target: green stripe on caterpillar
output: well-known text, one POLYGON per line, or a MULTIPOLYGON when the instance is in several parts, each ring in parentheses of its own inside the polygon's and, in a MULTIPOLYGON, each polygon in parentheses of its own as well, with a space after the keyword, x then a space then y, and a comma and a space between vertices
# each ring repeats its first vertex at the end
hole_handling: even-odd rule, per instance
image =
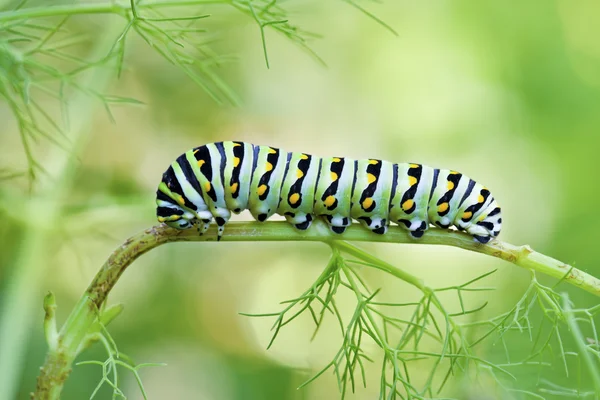
POLYGON ((500 234, 502 220, 500 208, 488 189, 464 175, 453 170, 437 169, 414 163, 396 163, 375 159, 354 160, 340 157, 321 158, 298 152, 289 153, 276 148, 234 141, 207 144, 188 151, 176 159, 163 175, 157 191, 157 220, 177 229, 185 229, 195 226, 202 235, 214 219, 218 227, 218 240, 223 235, 225 225, 232 214, 248 209, 255 219, 262 222, 277 213, 300 230, 308 229, 315 217, 322 217, 336 234, 342 233, 355 219, 376 234, 385 234, 391 221, 408 230, 413 237, 420 238, 431 224, 444 229, 453 226, 471 235, 479 242, 486 243, 500 234))

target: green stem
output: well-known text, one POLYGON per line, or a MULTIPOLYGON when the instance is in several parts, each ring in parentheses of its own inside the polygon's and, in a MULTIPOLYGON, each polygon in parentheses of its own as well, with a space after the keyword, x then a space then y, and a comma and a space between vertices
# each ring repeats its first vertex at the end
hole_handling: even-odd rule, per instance
POLYGON ((416 287, 426 294, 430 294, 431 290, 426 287, 422 279, 383 261, 376 257, 344 241, 336 241, 331 243, 331 246, 368 263, 373 267, 379 269, 388 273, 416 287))
POLYGON ((586 341, 585 337, 578 324, 577 317, 573 310, 567 293, 562 293, 561 296, 563 310, 566 322, 577 346, 579 351, 579 355, 589 371, 596 393, 600 393, 600 372, 598 368, 598 363, 592 359, 589 348, 585 345, 586 341))
MULTIPOLYGON (((454 331, 464 340, 464 337, 461 326, 447 313, 441 302, 435 294, 433 289, 425 285, 421 279, 409 273, 379 259, 364 251, 344 241, 335 241, 331 246, 364 261, 373 267, 382 270, 414 286, 423 292, 424 295, 430 298, 432 303, 443 315, 447 325, 451 326, 454 331)), ((453 232, 437 230, 436 228, 437 233, 443 233, 447 234, 453 232)), ((446 334, 450 337, 451 333, 449 330, 446 334)), ((372 324, 376 323, 370 318, 372 324)), ((348 277, 349 282, 352 278, 348 277)), ((354 286, 353 282, 349 283, 354 286)), ((376 332, 381 336, 380 332, 376 332)))
MULTIPOLYGON (((373 316, 365 306, 364 312, 372 326, 372 328, 377 336, 381 345, 381 347, 386 353, 390 350, 389 346, 385 339, 385 335, 381 331, 373 316)), ((352 275, 349 271, 349 267, 344 264, 342 268, 345 275, 357 298, 358 305, 359 304, 363 303, 365 300, 358 285, 356 281, 352 275)), ((344 247, 336 244, 331 247, 340 249, 344 247)), ((342 245, 347 245, 347 243, 341 242, 342 245)))
POLYGON ((116 3, 108 3, 86 4, 73 4, 49 6, 50 7, 37 7, 25 8, 13 11, 8 11, 0 12, 0 22, 6 22, 16 20, 22 20, 35 18, 84 14, 121 14, 130 8, 116 3))
MULTIPOLYGON (((386 235, 377 235, 355 224, 340 235, 333 234, 323 221, 317 220, 309 230, 300 232, 285 222, 249 222, 229 223, 221 241, 319 241, 357 257, 427 293, 433 293, 419 278, 393 266, 345 242, 350 241, 361 241, 453 246, 501 258, 521 267, 544 273, 600 296, 600 280, 559 261, 533 251, 527 246, 515 246, 497 241, 484 245, 478 244, 468 234, 432 228, 421 239, 415 240, 405 231, 398 227, 391 227, 386 235)), ((114 251, 102 267, 59 332, 56 349, 50 350, 38 378, 34 399, 58 399, 63 385, 70 373, 72 363, 98 315, 98 311, 109 293, 127 267, 142 254, 165 243, 182 241, 197 242, 216 240, 216 228, 212 227, 201 237, 194 228, 180 232, 161 223, 130 238, 114 251)), ((436 297, 432 296, 435 305, 439 308, 436 297)))
MULTIPOLYGON (((123 15, 131 10, 129 1, 115 2, 100 3, 79 3, 41 7, 24 8, 17 10, 12 10, 0 12, 0 22, 57 16, 61 16, 85 14, 116 14, 123 15)), ((224 0, 186 0, 172 1, 165 0, 161 1, 148 1, 136 6, 139 9, 150 7, 157 8, 165 7, 194 6, 210 4, 219 4, 229 2, 224 0)))

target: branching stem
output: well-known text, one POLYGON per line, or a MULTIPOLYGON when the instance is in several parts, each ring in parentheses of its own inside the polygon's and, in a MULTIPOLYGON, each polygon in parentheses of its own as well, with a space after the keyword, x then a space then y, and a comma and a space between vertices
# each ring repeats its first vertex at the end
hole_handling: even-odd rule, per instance
MULTIPOLYGON (((131 11, 130 1, 106 1, 108 2, 88 3, 78 3, 59 5, 54 5, 46 7, 37 7, 25 8, 0 12, 0 22, 4 22, 36 18, 83 14, 114 14, 125 15, 131 11)), ((164 0, 162 1, 144 2, 144 6, 161 7, 193 6, 209 4, 216 4, 229 3, 225 0, 184 0, 172 1, 164 0)))
MULTIPOLYGON (((425 293, 430 293, 432 302, 440 311, 445 312, 435 294, 422 280, 375 257, 346 242, 351 241, 362 241, 453 246, 497 257, 522 267, 549 275, 600 296, 600 280, 584 272, 545 255, 535 252, 528 246, 515 246, 498 241, 485 245, 478 244, 468 234, 431 228, 419 241, 414 239, 403 229, 391 227, 386 235, 377 235, 357 225, 350 226, 343 235, 332 234, 324 222, 317 220, 308 231, 299 232, 286 222, 245 222, 229 223, 222 241, 318 241, 329 244, 333 248, 351 255, 416 287, 425 293)), ((142 254, 165 243, 185 241, 189 242, 216 241, 216 228, 212 228, 200 237, 195 229, 180 231, 169 228, 165 225, 158 225, 133 236, 113 252, 96 276, 72 312, 60 331, 54 347, 50 349, 39 376, 33 399, 58 399, 63 385, 70 373, 72 363, 80 350, 87 335, 94 331, 92 327, 107 296, 127 267, 142 254)), ((451 326, 460 335, 459 326, 451 326)))

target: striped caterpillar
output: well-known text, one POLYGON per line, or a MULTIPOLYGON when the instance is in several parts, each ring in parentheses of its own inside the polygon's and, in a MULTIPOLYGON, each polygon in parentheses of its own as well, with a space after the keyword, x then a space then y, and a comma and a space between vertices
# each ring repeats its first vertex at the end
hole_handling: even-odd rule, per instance
POLYGON ((455 227, 470 234, 481 243, 486 243, 499 235, 502 223, 500 208, 488 189, 457 171, 432 168, 421 164, 405 163, 396 164, 376 159, 354 160, 340 157, 320 158, 297 152, 288 152, 275 148, 234 141, 207 144, 188 151, 177 158, 163 175, 157 191, 157 220, 179 230, 196 226, 200 234, 204 233, 213 219, 217 224, 219 241, 231 214, 249 209, 254 219, 263 222, 276 213, 282 215, 299 230, 308 230, 314 217, 323 217, 334 233, 342 233, 354 219, 376 234, 385 234, 391 221, 408 230, 413 237, 420 238, 431 223, 442 228, 455 227))

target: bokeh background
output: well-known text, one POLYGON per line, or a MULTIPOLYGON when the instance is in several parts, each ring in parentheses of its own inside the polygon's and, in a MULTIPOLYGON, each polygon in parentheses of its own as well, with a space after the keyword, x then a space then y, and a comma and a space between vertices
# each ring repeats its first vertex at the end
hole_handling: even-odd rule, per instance
MULTIPOLYGON (((293 23, 324 36, 309 45, 326 62, 327 68, 278 33, 265 29, 270 68, 266 69, 258 26, 250 18, 227 7, 205 6, 213 51, 238 56, 238 62, 224 63, 217 71, 241 99, 240 105, 218 104, 176 67, 168 63, 133 33, 128 39, 124 73, 118 80, 112 74, 104 92, 139 99, 144 105, 113 105, 113 123, 98 103, 85 113, 72 115, 70 125, 84 136, 68 178, 39 175, 38 184, 45 188, 64 184, 59 197, 30 204, 27 177, 1 182, 0 231, 0 310, 12 310, 11 329, 3 328, 4 349, 19 351, 10 371, 17 399, 28 398, 46 351, 42 328, 42 298, 49 289, 57 296, 61 323, 111 251, 131 235, 155 223, 154 194, 163 170, 183 151, 207 142, 235 139, 321 155, 380 158, 398 162, 412 161, 460 170, 489 187, 503 207, 503 241, 526 245, 599 276, 600 272, 596 243, 600 215, 597 211, 600 138, 600 3, 592 0, 514 2, 408 2, 361 3, 397 31, 397 37, 346 2, 290 2, 286 8, 293 23), (17 340, 20 346, 5 345, 7 340, 17 340)), ((295 388, 329 361, 342 341, 334 323, 324 328, 312 344, 310 318, 301 318, 284 330, 272 348, 266 352, 271 321, 239 316, 239 312, 272 312, 280 309, 279 302, 299 295, 318 275, 328 260, 328 249, 315 243, 238 243, 169 244, 144 255, 127 270, 108 300, 125 304, 125 311, 108 328, 120 349, 138 362, 165 362, 169 366, 144 369, 141 373, 150 399, 336 399, 339 393, 334 377, 328 373, 300 391, 295 388)), ((423 278, 431 287, 458 284, 498 267, 493 283, 498 291, 469 298, 475 304, 485 297, 490 313, 508 310, 528 285, 529 274, 508 263, 447 247, 363 244, 363 248, 423 278)), ((2 168, 25 169, 26 162, 15 121, 5 102, 0 102, 0 159, 2 168)), ((100 377, 99 366, 76 366, 63 394, 65 399, 87 399, 100 377)), ((72 32, 87 33, 92 44, 111 32, 109 16, 77 16, 69 22, 72 32)), ((388 301, 414 302, 415 292, 374 272, 365 272, 371 285, 385 287, 388 301)), ((493 386, 475 388, 457 379, 445 395, 461 398, 500 398, 493 386)), ((51 170, 70 154, 43 140, 33 148, 36 159, 51 170)), ((369 399, 378 397, 379 364, 368 367, 368 386, 348 398, 369 399)), ((122 386, 129 399, 142 399, 132 374, 122 371, 122 386)), ((564 287, 578 306, 587 307, 598 302, 592 295, 564 287)), ((544 369, 545 380, 570 383, 561 368, 544 369)), ((104 350, 96 345, 80 358, 105 360, 104 350)), ((518 359, 530 339, 524 334, 511 349, 518 359)), ((49 97, 39 100, 58 118, 61 110, 49 97)), ((525 377, 518 385, 535 389, 535 377, 525 377)), ((105 386, 96 398, 110 399, 110 390, 105 386)), ((485 357, 496 358, 497 349, 490 347, 485 357)), ((590 388, 582 381, 571 385, 590 388)))

